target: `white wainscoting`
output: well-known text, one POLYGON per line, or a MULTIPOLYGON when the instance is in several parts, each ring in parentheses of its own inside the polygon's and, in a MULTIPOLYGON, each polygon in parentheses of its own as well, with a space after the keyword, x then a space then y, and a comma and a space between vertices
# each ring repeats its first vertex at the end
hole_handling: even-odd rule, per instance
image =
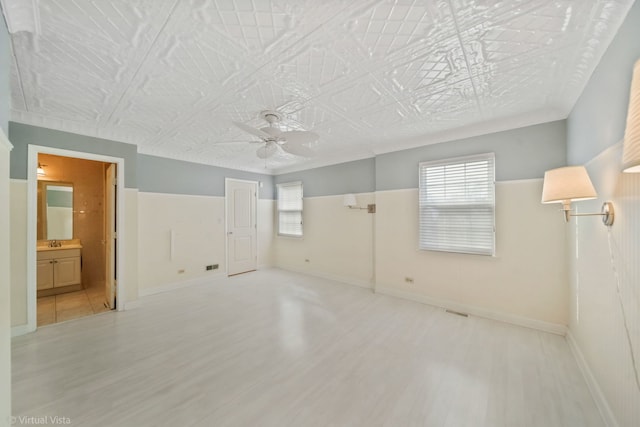
MULTIPOLYGON (((296 238, 276 236, 274 240, 275 260, 274 265, 280 268, 326 278, 370 288, 373 282, 374 244, 374 223, 376 214, 369 214, 366 210, 352 209, 343 206, 343 195, 304 198, 303 213, 303 238, 296 238)), ((371 193, 361 193, 356 195, 358 205, 364 207, 375 202, 375 195, 371 193)), ((273 233, 278 233, 276 227, 273 233)))
MULTIPOLYGON (((178 284, 201 279, 206 280, 219 274, 226 274, 225 197, 141 192, 138 195, 139 237, 138 247, 139 291, 140 296, 147 295, 182 286, 178 284), (207 271, 205 267, 212 264, 218 264, 218 270, 207 271)), ((274 200, 258 200, 258 266, 267 267, 272 264, 273 219, 274 200)))
POLYGON ((598 408, 603 419, 608 427, 620 427, 601 389, 582 352, 574 338, 572 333, 569 329, 566 335, 566 339, 582 374, 586 382, 590 392, 598 408))
POLYGON ((376 265, 376 289, 427 301, 444 301, 464 307, 473 307, 476 313, 482 312, 484 316, 498 317, 515 322, 553 331, 562 334, 565 329, 556 325, 568 325, 568 278, 566 256, 566 226, 555 206, 540 204, 542 179, 501 182, 496 183, 496 257, 418 250, 418 189, 376 192, 377 211, 375 221, 376 265))
POLYGON ((564 336, 568 328, 564 325, 551 323, 529 318, 522 317, 507 313, 502 313, 488 310, 480 307, 462 304, 452 301, 429 297, 424 295, 400 290, 392 287, 377 284, 375 290, 376 293, 384 294, 418 302, 441 308, 450 310, 475 316, 498 321, 564 336))

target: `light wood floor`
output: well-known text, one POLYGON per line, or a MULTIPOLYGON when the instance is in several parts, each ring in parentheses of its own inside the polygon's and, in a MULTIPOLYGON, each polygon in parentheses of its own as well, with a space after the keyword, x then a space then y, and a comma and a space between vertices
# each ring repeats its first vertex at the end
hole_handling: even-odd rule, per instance
POLYGON ((30 335, 16 338, 13 343, 13 408, 15 416, 67 416, 75 426, 430 426, 438 427, 603 426, 602 421, 564 338, 480 318, 455 316, 433 307, 376 294, 360 288, 276 270, 263 270, 200 286, 196 286, 143 298, 140 308, 123 312, 103 314, 45 327, 30 335))

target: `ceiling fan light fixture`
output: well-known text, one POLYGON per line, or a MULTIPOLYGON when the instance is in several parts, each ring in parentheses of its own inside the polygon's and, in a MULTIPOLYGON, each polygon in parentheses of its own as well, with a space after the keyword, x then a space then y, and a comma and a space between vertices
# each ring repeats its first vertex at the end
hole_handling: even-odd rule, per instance
POLYGON ((275 143, 271 142, 266 142, 264 146, 261 147, 256 150, 256 155, 261 159, 265 159, 270 157, 274 155, 278 151, 278 147, 275 143))
POLYGON ((319 139, 319 135, 315 132, 294 130, 295 131, 283 131, 273 125, 280 122, 283 118, 283 114, 272 110, 263 110, 260 114, 261 118, 269 123, 269 126, 258 129, 240 122, 233 122, 238 128, 252 135, 259 137, 265 145, 256 151, 256 155, 261 159, 265 159, 277 153, 283 152, 306 158, 313 157, 316 153, 308 146, 319 139))

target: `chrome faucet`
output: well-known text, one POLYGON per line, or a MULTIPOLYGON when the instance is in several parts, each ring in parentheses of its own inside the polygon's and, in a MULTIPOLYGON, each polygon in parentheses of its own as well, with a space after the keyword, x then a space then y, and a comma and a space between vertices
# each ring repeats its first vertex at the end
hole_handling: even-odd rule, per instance
POLYGON ((48 245, 50 247, 61 247, 63 243, 56 240, 51 240, 48 245))

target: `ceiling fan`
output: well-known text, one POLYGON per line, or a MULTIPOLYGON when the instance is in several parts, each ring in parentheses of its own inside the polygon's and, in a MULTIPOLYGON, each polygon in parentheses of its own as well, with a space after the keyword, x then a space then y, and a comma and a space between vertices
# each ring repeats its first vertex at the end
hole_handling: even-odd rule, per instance
POLYGON ((260 113, 261 118, 268 122, 269 126, 258 129, 239 122, 233 122, 233 124, 242 130, 261 139, 261 141, 248 141, 253 143, 257 142, 265 144, 256 150, 256 155, 261 159, 265 159, 272 156, 281 150, 294 155, 304 157, 313 157, 315 153, 308 145, 318 140, 320 136, 314 132, 308 131, 282 131, 274 125, 282 121, 283 115, 277 111, 269 110, 265 110, 260 113))

